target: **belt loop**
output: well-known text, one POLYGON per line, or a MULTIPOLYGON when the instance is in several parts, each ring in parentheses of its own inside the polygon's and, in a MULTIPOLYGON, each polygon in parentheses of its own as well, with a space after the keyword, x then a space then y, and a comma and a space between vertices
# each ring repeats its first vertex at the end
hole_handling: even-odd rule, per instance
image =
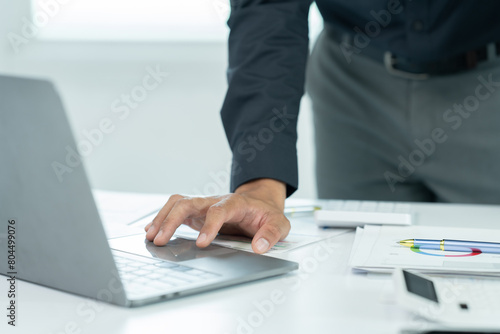
POLYGON ((384 55, 384 64, 387 71, 390 74, 401 78, 415 80, 424 80, 429 78, 431 76, 427 73, 412 73, 400 70, 394 67, 397 63, 397 59, 390 51, 386 51, 384 55))

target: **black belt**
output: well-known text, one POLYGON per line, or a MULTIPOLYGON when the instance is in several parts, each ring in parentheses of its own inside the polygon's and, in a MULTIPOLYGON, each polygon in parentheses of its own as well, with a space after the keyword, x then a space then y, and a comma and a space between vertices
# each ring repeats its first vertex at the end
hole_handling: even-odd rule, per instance
POLYGON ((348 34, 341 34, 330 28, 326 27, 325 30, 328 36, 336 42, 347 48, 351 48, 355 54, 356 51, 384 64, 388 72, 393 75, 409 79, 426 79, 431 76, 451 74, 475 68, 479 63, 496 58, 500 55, 500 42, 492 43, 474 50, 466 52, 456 56, 450 57, 436 61, 426 62, 415 62, 402 56, 398 56, 389 51, 385 51, 369 46, 360 49, 353 45, 353 36, 348 34))

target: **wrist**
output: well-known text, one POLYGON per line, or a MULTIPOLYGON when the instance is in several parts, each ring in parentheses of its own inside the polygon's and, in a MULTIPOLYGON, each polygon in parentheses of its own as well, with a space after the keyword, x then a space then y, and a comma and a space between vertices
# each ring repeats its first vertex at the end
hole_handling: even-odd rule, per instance
POLYGON ((260 199, 272 202, 278 207, 282 210, 284 209, 284 204, 286 197, 286 185, 284 182, 273 179, 265 178, 260 179, 252 180, 238 187, 235 191, 235 193, 240 194, 244 194, 251 195, 260 199))

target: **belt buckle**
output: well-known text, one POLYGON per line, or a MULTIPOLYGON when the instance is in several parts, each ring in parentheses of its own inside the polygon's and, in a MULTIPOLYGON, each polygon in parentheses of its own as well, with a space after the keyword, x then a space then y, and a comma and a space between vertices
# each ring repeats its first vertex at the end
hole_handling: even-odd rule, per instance
POLYGON ((419 80, 425 80, 429 78, 431 76, 427 73, 414 73, 408 72, 398 69, 397 70, 394 66, 396 63, 396 58, 390 51, 386 51, 384 54, 384 64, 387 71, 392 75, 406 79, 419 80))

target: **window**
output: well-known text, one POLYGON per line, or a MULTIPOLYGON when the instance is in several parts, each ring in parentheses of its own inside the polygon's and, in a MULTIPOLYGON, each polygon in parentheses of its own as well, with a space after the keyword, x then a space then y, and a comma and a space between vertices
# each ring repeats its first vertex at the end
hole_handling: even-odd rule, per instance
MULTIPOLYGON (((230 11, 229 0, 79 0, 32 0, 33 20, 40 27, 39 38, 43 40, 82 40, 149 41, 225 41, 229 32, 226 22, 230 11)), ((311 11, 310 21, 312 36, 320 30, 322 21, 315 5, 311 11)))

